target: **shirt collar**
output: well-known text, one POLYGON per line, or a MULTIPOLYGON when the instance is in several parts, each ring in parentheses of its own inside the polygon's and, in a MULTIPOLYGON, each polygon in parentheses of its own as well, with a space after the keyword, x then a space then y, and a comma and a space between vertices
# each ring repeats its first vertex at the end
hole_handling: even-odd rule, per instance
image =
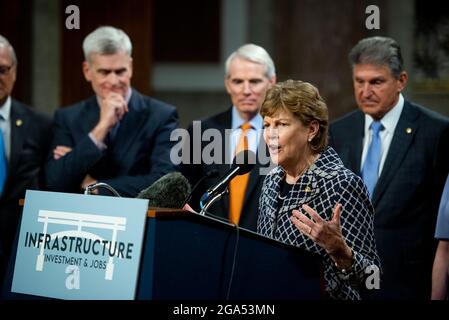
MULTIPOLYGON (((404 103, 404 99, 402 95, 400 93, 398 101, 394 107, 384 115, 380 121, 384 127, 386 131, 387 132, 393 134, 394 131, 398 122, 403 109, 404 103)), ((372 117, 366 114, 365 115, 365 132, 369 130, 370 127, 372 122, 374 121, 372 117)))
MULTIPOLYGON (((240 115, 234 105, 232 108, 232 130, 237 129, 241 127, 246 121, 242 118, 241 119, 240 115)), ((249 122, 254 129, 261 129, 263 125, 263 120, 262 116, 258 113, 255 117, 252 118, 249 122)))
POLYGON ((5 102, 1 107, 0 105, 0 114, 3 118, 5 121, 9 121, 10 117, 11 109, 11 98, 9 95, 7 99, 5 102))

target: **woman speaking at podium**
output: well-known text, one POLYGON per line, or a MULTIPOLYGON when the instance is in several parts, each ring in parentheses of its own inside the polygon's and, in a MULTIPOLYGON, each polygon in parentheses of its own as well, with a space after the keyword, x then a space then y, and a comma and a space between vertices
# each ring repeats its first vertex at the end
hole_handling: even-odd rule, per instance
POLYGON ((269 149, 271 159, 277 165, 265 178, 259 203, 258 232, 273 239, 302 248, 321 256, 324 267, 325 291, 330 299, 361 299, 361 290, 375 288, 379 281, 380 263, 376 250, 373 229, 374 210, 362 179, 346 168, 334 150, 327 146, 328 132, 328 115, 327 106, 314 85, 300 81, 288 80, 279 83, 268 90, 261 112, 264 119, 264 138, 269 149), (372 276, 371 283, 367 284, 367 276, 372 276))

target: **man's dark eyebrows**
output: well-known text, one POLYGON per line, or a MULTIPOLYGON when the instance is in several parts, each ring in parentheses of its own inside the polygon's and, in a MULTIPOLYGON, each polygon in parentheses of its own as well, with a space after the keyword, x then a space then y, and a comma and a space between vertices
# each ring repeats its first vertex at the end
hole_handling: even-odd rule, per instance
POLYGON ((369 80, 369 82, 384 81, 385 79, 385 77, 383 76, 379 76, 375 77, 369 80))
POLYGON ((99 68, 98 67, 97 72, 108 73, 113 72, 118 73, 126 71, 127 69, 126 67, 122 67, 122 68, 115 69, 99 68))
POLYGON ((366 79, 365 79, 361 77, 354 76, 353 80, 354 79, 356 81, 371 82, 381 80, 385 80, 385 77, 383 76, 377 76, 372 78, 366 79))
POLYGON ((123 68, 114 69, 113 71, 116 73, 120 73, 125 71, 128 69, 125 67, 121 67, 123 68))

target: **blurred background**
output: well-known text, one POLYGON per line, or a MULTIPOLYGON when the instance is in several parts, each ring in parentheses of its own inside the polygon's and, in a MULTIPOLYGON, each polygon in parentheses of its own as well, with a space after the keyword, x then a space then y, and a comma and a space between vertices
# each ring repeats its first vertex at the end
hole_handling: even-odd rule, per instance
POLYGON ((351 0, 207 0, 181 1, 153 0, 14 0, 0 0, 0 33, 8 38, 15 49, 19 60, 17 80, 13 96, 39 110, 51 113, 58 108, 86 98, 92 93, 81 72, 83 38, 99 25, 112 25, 123 29, 131 38, 133 45, 134 73, 132 83, 139 91, 170 103, 178 108, 181 126, 186 127, 189 122, 228 108, 231 102, 224 88, 224 62, 229 54, 243 44, 251 42, 263 46, 271 55, 277 68, 278 80, 298 79, 310 82, 317 86, 328 104, 331 120, 356 108, 352 90, 351 70, 347 60, 348 51, 363 37, 377 35, 392 36, 402 47, 405 65, 410 77, 405 97, 449 116, 449 8, 441 2, 430 0, 381 0, 377 1, 351 0), (369 5, 376 5, 380 11, 380 30, 367 30, 365 23, 370 14, 364 12, 369 5), (80 11, 80 29, 66 29, 66 18, 71 14, 65 11, 69 5, 77 5, 80 11))

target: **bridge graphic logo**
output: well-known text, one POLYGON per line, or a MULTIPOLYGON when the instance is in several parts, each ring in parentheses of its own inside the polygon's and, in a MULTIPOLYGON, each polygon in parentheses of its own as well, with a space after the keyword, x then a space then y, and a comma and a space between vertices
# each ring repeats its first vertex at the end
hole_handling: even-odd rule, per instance
MULTIPOLYGON (((84 239, 88 240, 91 245, 90 250, 93 250, 94 244, 99 247, 103 247, 103 252, 108 252, 104 278, 107 280, 112 280, 114 271, 114 258, 123 259, 123 252, 120 257, 120 251, 117 249, 118 245, 118 232, 126 230, 127 219, 124 217, 118 217, 68 212, 44 210, 39 210, 38 221, 43 224, 42 234, 46 235, 46 239, 56 241, 55 239, 84 239), (110 230, 111 234, 110 239, 106 239, 92 232, 92 229, 110 230), (49 233, 48 231, 52 225, 67 226, 72 228, 68 230, 49 233), (115 247, 111 255, 112 246, 115 247)), ((46 241, 39 241, 39 253, 36 260, 35 271, 44 271, 44 266, 46 245, 46 241)))

